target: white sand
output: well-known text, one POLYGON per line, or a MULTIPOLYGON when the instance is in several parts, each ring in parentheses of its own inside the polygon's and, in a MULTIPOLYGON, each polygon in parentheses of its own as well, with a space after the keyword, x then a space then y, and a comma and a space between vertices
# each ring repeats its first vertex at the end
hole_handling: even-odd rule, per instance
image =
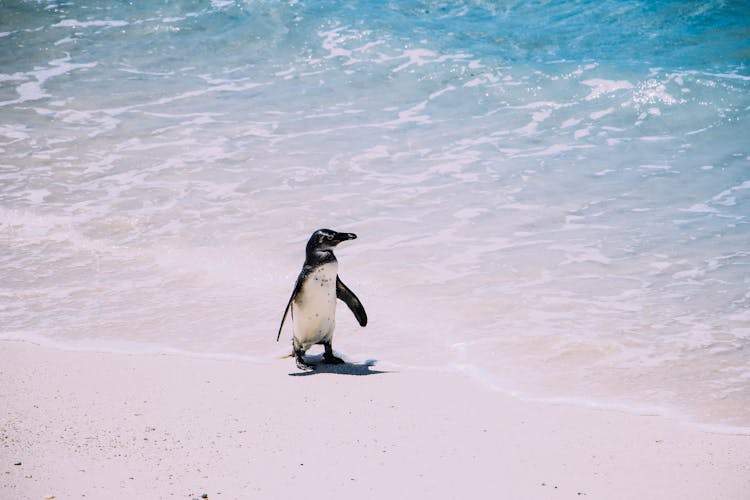
MULTIPOLYGON (((228 499, 349 498, 464 498, 543 499, 547 498, 644 499, 750 499, 750 437, 712 434, 664 418, 524 402, 486 389, 458 374, 406 371, 359 376, 337 373, 321 373, 299 376, 290 358, 267 364, 149 355, 130 355, 59 351, 22 343, 0 342, 0 396, 2 445, 0 455, 0 499, 85 498, 93 499, 220 498, 228 499)), ((346 369, 356 373, 378 370, 376 366, 346 369)))

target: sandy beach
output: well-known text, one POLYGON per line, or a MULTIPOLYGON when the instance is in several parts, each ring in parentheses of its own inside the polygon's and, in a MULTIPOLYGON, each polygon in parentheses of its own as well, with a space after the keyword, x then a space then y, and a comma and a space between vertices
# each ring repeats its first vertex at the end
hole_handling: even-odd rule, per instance
POLYGON ((9 499, 128 498, 410 498, 460 498, 745 499, 750 493, 750 437, 708 433, 665 418, 528 402, 486 389, 460 374, 422 371, 387 371, 370 361, 306 373, 298 372, 290 358, 264 364, 164 355, 136 355, 61 351, 24 343, 3 342, 0 395, 3 410, 0 497, 9 499))

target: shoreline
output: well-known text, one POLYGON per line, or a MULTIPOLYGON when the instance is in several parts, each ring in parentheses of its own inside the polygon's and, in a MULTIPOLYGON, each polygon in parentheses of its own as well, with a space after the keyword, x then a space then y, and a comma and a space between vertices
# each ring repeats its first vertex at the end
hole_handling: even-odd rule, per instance
MULTIPOLYGON (((500 397, 505 397, 529 403, 569 406, 596 411, 608 411, 636 416, 659 417, 708 433, 728 435, 750 436, 750 426, 744 426, 721 423, 702 422, 693 418, 688 414, 664 406, 628 404, 614 400, 596 399, 587 399, 571 396, 543 395, 544 390, 530 392, 500 385, 484 374, 481 368, 460 363, 444 367, 409 365, 389 362, 385 365, 394 370, 448 374, 466 378, 489 391, 499 393, 500 397)), ((274 355, 256 356, 218 352, 199 352, 170 347, 166 345, 122 342, 104 342, 92 344, 88 341, 72 341, 56 342, 44 337, 25 336, 21 337, 6 336, 0 339, 0 343, 17 343, 26 344, 53 351, 128 356, 172 356, 198 360, 235 362, 264 365, 277 362, 285 357, 286 349, 281 349, 274 355)), ((318 356, 314 353, 309 355, 314 359, 318 356)))
POLYGON ((741 499, 750 492, 750 435, 712 433, 665 417, 640 415, 602 409, 521 400, 480 385, 465 373, 389 370, 365 362, 303 374, 286 360, 260 363, 165 354, 124 354, 61 350, 22 342, 0 341, 2 381, 0 396, 4 409, 0 496, 11 498, 133 498, 195 498, 207 494, 209 498, 285 498, 298 493, 314 498, 349 496, 371 499, 385 495, 442 498, 497 495, 507 498, 714 498, 741 499))
POLYGON ((693 419, 689 415, 675 411, 663 406, 632 405, 609 400, 592 400, 575 397, 534 395, 523 391, 504 388, 499 386, 470 370, 459 369, 457 373, 464 375, 476 383, 491 391, 500 393, 502 397, 509 397, 523 402, 556 406, 568 406, 585 410, 613 412, 638 417, 655 417, 673 422, 677 425, 681 425, 703 432, 722 435, 750 437, 750 426, 703 422, 693 419))

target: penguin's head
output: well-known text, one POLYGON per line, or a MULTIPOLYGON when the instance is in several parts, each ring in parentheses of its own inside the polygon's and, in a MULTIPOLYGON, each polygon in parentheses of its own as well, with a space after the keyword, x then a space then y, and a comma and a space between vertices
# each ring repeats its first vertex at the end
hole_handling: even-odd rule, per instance
POLYGON ((307 244, 307 250, 308 254, 312 252, 324 251, 332 251, 339 243, 356 238, 356 234, 339 232, 328 229, 319 229, 312 234, 307 244))

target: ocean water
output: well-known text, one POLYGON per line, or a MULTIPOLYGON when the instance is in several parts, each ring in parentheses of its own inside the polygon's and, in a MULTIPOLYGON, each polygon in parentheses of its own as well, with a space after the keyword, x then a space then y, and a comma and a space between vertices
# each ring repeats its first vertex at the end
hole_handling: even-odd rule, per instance
POLYGON ((72 349, 178 353, 276 363, 290 348, 291 328, 275 343, 278 326, 312 231, 323 226, 359 234, 338 249, 341 277, 363 301, 371 322, 362 330, 341 303, 334 348, 351 361, 373 359, 394 369, 459 370, 492 387, 524 397, 665 415, 726 432, 750 433, 750 6, 742 1, 360 1, 234 0, 150 2, 12 0, 0 2, 0 339, 23 340, 72 349))

